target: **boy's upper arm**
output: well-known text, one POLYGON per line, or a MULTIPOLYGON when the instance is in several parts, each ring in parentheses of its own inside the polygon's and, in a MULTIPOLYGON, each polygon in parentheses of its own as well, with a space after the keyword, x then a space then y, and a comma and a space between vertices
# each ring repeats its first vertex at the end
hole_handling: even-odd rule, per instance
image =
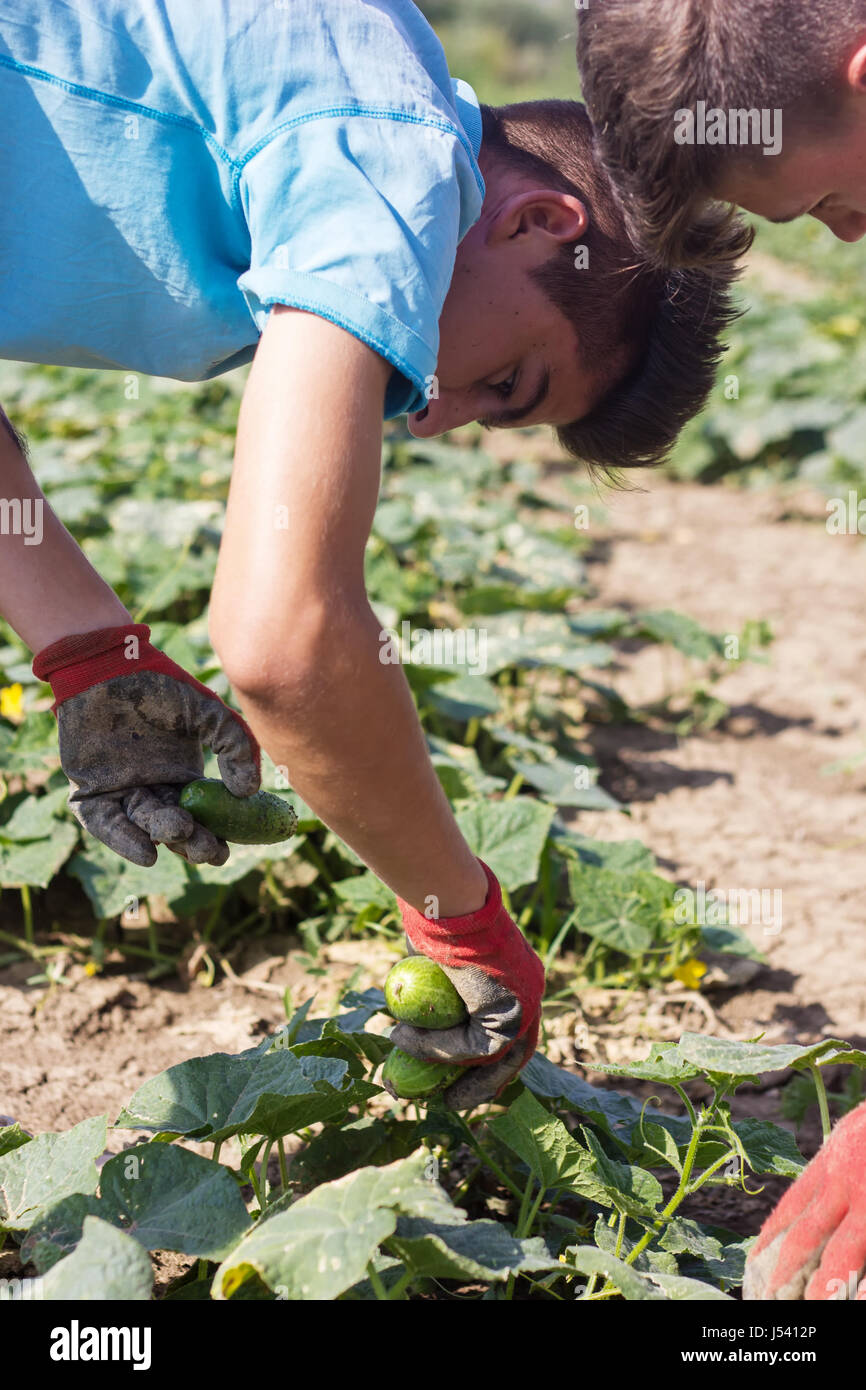
POLYGON ((364 600, 364 553, 378 498, 381 471, 382 405, 392 366, 354 336, 329 321, 309 313, 277 306, 269 315, 252 367, 241 407, 231 488, 213 602, 223 615, 230 609, 240 632, 245 624, 265 625, 277 639, 300 619, 298 603, 304 596, 356 604, 364 600))
POLYGON ((254 320, 263 329, 269 308, 276 302, 307 310, 342 326, 390 361, 396 369, 386 395, 383 413, 388 417, 423 406, 425 389, 436 369, 439 317, 450 285, 457 245, 480 211, 483 187, 466 136, 441 121, 413 119, 399 112, 357 110, 316 116, 278 131, 244 162, 239 189, 251 240, 250 265, 237 279, 254 320))

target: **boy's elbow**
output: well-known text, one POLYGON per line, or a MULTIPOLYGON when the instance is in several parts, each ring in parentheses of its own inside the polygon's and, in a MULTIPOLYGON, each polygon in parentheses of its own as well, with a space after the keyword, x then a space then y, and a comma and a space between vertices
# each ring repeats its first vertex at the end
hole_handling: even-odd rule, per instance
POLYGON ((300 710, 315 708, 317 692, 337 679, 353 635, 358 636, 357 625, 346 627, 343 621, 323 607, 305 605, 303 616, 287 624, 232 623, 230 632, 212 616, 210 624, 211 642, 231 686, 243 703, 296 715, 300 710))

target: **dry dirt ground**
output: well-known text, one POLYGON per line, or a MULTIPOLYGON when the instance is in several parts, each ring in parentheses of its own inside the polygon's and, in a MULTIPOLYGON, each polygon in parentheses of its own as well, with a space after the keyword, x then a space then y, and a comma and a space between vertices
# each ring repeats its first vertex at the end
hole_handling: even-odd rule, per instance
MULTIPOLYGON (((861 898, 866 822, 866 769, 826 775, 826 765, 857 753, 866 743, 866 615, 866 548, 859 539, 827 535, 822 500, 807 493, 692 487, 649 477, 640 492, 613 494, 590 574, 604 606, 677 608, 722 632, 737 633, 747 618, 769 618, 776 636, 767 665, 744 665, 725 678, 719 690, 733 711, 726 723, 709 735, 677 739, 634 727, 599 728, 595 741, 609 789, 631 803, 631 815, 581 815, 580 829, 603 837, 641 837, 675 878, 713 888, 780 890, 782 929, 768 934, 760 922, 747 928, 770 962, 751 979, 706 993, 709 1012, 676 1004, 674 1025, 749 1038, 763 1031, 772 1042, 835 1035, 862 1043, 866 1034, 866 965, 861 898)), ((338 943, 331 948, 325 974, 309 975, 282 940, 258 941, 234 964, 242 983, 224 980, 209 989, 177 979, 151 984, 112 967, 95 979, 73 969, 62 987, 27 984, 35 968, 20 963, 0 970, 0 1012, 5 1040, 0 1059, 0 1109, 33 1131, 64 1129, 93 1113, 114 1116, 139 1083, 168 1066, 204 1052, 241 1050, 285 1021, 281 992, 288 986, 295 1005, 318 990, 317 1014, 360 966, 356 987, 381 982, 394 955, 380 943, 338 943)), ((670 1016, 658 999, 630 1014, 625 1031, 606 1026, 592 994, 580 999, 555 1045, 557 1060, 578 1062, 594 1082, 591 1060, 645 1054, 647 1037, 664 1035, 652 1023, 670 1016)), ((635 704, 660 696, 672 674, 656 649, 625 655, 616 682, 635 704)), ((738 1097, 741 1111, 778 1119, 778 1091, 773 1077, 759 1092, 745 1087, 738 1097)), ((770 1184, 743 1227, 752 1231, 779 1189, 770 1184)), ((800 1137, 807 1151, 818 1141, 812 1124, 800 1137)), ((738 1224, 727 1209, 714 1215, 738 1224)))

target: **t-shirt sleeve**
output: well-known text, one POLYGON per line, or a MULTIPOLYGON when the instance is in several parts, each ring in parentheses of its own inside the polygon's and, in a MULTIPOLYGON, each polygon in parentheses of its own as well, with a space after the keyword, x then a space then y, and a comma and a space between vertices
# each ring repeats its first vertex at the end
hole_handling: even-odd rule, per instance
POLYGON ((439 341, 438 322, 451 279, 458 242, 480 213, 484 188, 466 136, 456 128, 441 127, 401 113, 317 113, 276 132, 244 161, 239 186, 251 239, 250 267, 237 280, 260 332, 274 303, 306 309, 341 325, 391 362, 396 369, 386 393, 385 418, 424 407, 424 390, 435 372, 439 341))

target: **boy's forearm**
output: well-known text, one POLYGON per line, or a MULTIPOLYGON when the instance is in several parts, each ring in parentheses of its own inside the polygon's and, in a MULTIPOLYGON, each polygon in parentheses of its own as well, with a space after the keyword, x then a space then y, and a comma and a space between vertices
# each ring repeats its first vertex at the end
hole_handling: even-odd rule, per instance
POLYGON ((368 606, 366 613, 328 615, 326 632, 308 648, 303 677, 270 696, 240 694, 241 704, 253 731, 277 764, 286 766, 290 783, 328 826, 343 838, 376 874, 404 900, 434 916, 460 916, 483 905, 488 887, 484 873, 461 835, 433 767, 402 667, 381 662, 380 624, 368 606))
POLYGON ((129 622, 129 612, 91 565, 50 507, 4 417, 0 422, 0 609, 0 614, 34 653, 65 636, 129 622))

